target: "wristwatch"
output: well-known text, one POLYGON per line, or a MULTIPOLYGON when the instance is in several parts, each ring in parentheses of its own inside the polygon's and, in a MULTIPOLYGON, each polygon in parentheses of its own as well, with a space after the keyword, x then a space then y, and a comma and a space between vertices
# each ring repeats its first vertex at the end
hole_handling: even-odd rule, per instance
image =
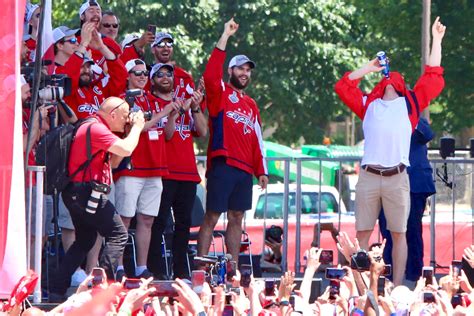
POLYGON ((289 301, 287 300, 282 300, 279 302, 279 306, 289 306, 289 301))
POLYGON ((198 106, 196 110, 192 109, 191 110, 192 113, 200 113, 201 111, 200 107, 198 106))
POLYGON ((204 311, 202 311, 200 312, 195 316, 207 316, 206 312, 204 311))

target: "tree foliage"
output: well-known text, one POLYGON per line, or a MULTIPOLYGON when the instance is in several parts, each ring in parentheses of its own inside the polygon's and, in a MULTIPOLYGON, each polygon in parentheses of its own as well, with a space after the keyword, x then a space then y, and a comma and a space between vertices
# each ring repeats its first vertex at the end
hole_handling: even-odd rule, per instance
MULTIPOLYGON (((372 1, 368 0, 290 0, 241 0, 229 1, 207 0, 166 0, 159 2, 152 0, 109 0, 108 2, 100 1, 103 10, 110 9, 117 13, 121 21, 120 35, 143 32, 148 24, 156 24, 159 30, 168 30, 176 37, 175 59, 180 66, 191 71, 196 80, 201 76, 209 55, 222 31, 224 22, 233 16, 240 25, 238 33, 230 40, 228 48, 228 59, 238 53, 246 54, 257 63, 248 92, 260 106, 264 128, 276 129, 270 139, 288 145, 303 141, 307 143, 319 143, 329 122, 344 116, 349 113, 333 92, 334 83, 347 71, 351 70, 365 62, 379 50, 386 50, 391 60, 392 67, 405 74, 407 82, 414 83, 420 74, 421 1, 395 0, 372 1)), ((469 27, 474 11, 472 1, 465 0, 447 1, 433 1, 433 16, 440 14, 448 29, 443 47, 443 64, 446 68, 446 89, 432 108, 434 124, 436 128, 455 132, 467 126, 472 126, 474 115, 471 104, 474 97, 473 85, 474 65, 471 57, 473 52, 473 36, 469 27)), ((79 26, 78 10, 83 0, 53 0, 54 25, 79 26)), ((364 85, 369 86, 379 79, 374 76, 364 85)))

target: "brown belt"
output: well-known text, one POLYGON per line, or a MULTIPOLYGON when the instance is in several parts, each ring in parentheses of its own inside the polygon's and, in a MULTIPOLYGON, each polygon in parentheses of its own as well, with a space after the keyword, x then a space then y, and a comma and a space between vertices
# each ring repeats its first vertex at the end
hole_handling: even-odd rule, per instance
POLYGON ((406 166, 402 164, 392 168, 386 169, 377 169, 367 165, 362 166, 363 169, 368 172, 378 175, 387 177, 395 175, 401 173, 405 170, 406 166))

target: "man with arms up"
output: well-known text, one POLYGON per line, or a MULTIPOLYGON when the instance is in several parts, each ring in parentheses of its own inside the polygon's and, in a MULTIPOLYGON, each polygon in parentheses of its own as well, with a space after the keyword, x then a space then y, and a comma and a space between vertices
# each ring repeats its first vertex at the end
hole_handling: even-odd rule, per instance
POLYGON ((50 288, 50 302, 62 302, 70 281, 71 276, 77 268, 81 264, 96 241, 97 233, 104 237, 106 242, 100 260, 100 264, 105 270, 109 278, 112 279, 118 259, 123 252, 128 236, 127 231, 113 204, 107 200, 107 195, 110 190, 111 178, 111 166, 117 166, 123 157, 130 156, 137 145, 144 123, 143 112, 136 112, 129 118, 129 105, 123 100, 112 96, 103 102, 96 116, 83 123, 78 129, 70 148, 69 174, 73 175, 91 156, 91 161, 89 165, 75 175, 62 194, 63 200, 71 215, 76 232, 76 239, 65 255, 58 271, 51 277, 50 288), (126 123, 131 123, 131 128, 127 137, 121 139, 112 132, 124 132, 126 123))
POLYGON ((212 53, 204 73, 204 78, 209 115, 210 135, 208 150, 207 193, 206 213, 199 234, 198 256, 207 255, 211 242, 213 230, 222 212, 227 212, 228 224, 225 238, 227 250, 232 256, 234 261, 238 261, 242 229, 242 222, 244 211, 251 208, 252 198, 252 175, 256 176, 261 189, 265 189, 268 182, 267 169, 263 154, 263 144, 259 111, 255 101, 244 93, 244 89, 248 86, 252 70, 255 66, 254 62, 244 55, 238 55, 232 58, 228 66, 229 82, 223 83, 223 68, 226 55, 225 51, 227 42, 230 36, 234 35, 238 28, 238 24, 232 19, 225 24, 224 31, 212 53))
POLYGON ((363 76, 372 72, 379 72, 383 70, 376 59, 372 60, 361 68, 345 75, 336 83, 335 90, 343 102, 357 115, 363 120, 363 127, 365 140, 361 171, 356 188, 356 223, 357 237, 362 248, 367 249, 370 237, 382 206, 387 220, 387 227, 391 233, 393 241, 393 281, 395 285, 400 285, 403 279, 407 257, 407 246, 406 233, 410 204, 410 192, 409 181, 406 169, 409 165, 409 152, 411 135, 417 125, 420 113, 428 106, 430 101, 439 95, 444 87, 443 70, 440 66, 441 60, 441 44, 445 31, 445 26, 441 24, 438 17, 432 27, 433 38, 431 52, 424 73, 418 81, 413 90, 408 90, 402 77, 399 73, 391 72, 374 88, 370 94, 366 95, 358 88, 358 83, 363 76))

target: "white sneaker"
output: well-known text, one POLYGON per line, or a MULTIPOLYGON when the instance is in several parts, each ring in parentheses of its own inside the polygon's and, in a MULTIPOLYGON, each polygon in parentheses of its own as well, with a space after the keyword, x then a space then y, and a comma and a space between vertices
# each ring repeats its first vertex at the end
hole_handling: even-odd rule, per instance
POLYGON ((82 269, 77 269, 74 273, 71 278, 71 285, 72 287, 76 287, 80 285, 87 277, 87 276, 86 272, 82 269))

